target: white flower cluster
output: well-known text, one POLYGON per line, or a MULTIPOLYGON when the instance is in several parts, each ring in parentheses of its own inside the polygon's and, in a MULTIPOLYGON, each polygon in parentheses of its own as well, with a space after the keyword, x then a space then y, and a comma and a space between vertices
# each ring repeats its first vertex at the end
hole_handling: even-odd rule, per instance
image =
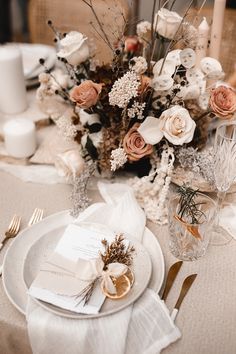
POLYGON ((130 70, 132 70, 136 73, 140 75, 144 73, 145 73, 146 69, 147 71, 148 66, 147 62, 145 58, 141 56, 137 57, 133 57, 130 61, 130 66, 129 64, 130 70))
POLYGON ((131 98, 136 97, 138 94, 138 90, 140 83, 139 78, 135 72, 133 71, 128 71, 125 75, 116 81, 115 82, 109 94, 109 101, 110 105, 114 106, 116 105, 121 108, 125 108, 129 102, 131 98))
POLYGON ((111 165, 111 171, 114 171, 119 168, 123 166, 127 161, 127 156, 124 149, 122 148, 117 148, 111 152, 111 161, 110 159, 111 165))
POLYGON ((137 24, 137 34, 139 38, 140 41, 145 43, 145 44, 149 42, 151 38, 151 23, 147 21, 141 21, 141 22, 137 24))
POLYGON ((134 102, 131 108, 128 109, 128 117, 130 118, 134 118, 136 115, 137 119, 141 119, 140 120, 144 118, 143 113, 144 109, 146 105, 146 103, 144 103, 134 102))
POLYGON ((70 118, 66 116, 62 116, 62 117, 55 121, 60 131, 60 132, 66 140, 70 140, 74 138, 75 137, 77 133, 77 129, 71 122, 70 118))
POLYGON ((162 224, 167 223, 167 208, 165 204, 170 184, 174 161, 175 159, 172 147, 167 146, 162 153, 160 164, 159 166, 156 165, 152 173, 147 176, 140 178, 137 177, 130 179, 129 183, 132 187, 134 191, 136 197, 139 203, 144 210, 148 219, 155 223, 162 224), (157 175, 153 183, 153 177, 157 174, 157 175))

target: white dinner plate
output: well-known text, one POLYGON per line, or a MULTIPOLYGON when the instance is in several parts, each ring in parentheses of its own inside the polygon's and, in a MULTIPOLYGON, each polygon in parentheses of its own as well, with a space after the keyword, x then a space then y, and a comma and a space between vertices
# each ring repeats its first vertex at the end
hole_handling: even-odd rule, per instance
MULTIPOLYGON (((135 279, 132 287, 128 294, 124 298, 117 300, 113 300, 106 298, 98 314, 89 315, 76 313, 56 306, 52 304, 34 299, 39 305, 56 314, 64 317, 80 319, 89 318, 96 318, 115 313, 123 309, 138 299, 147 287, 152 273, 152 263, 148 252, 142 244, 136 239, 126 234, 123 236, 130 241, 130 245, 134 246, 135 251, 131 268, 134 274, 135 279)), ((24 263, 24 279, 27 289, 29 289, 32 283, 40 271, 40 267, 44 262, 52 253, 63 234, 65 230, 66 226, 62 226, 61 228, 55 229, 48 233, 47 233, 35 242, 29 250, 24 263)), ((105 225, 88 222, 81 222, 77 224, 86 229, 101 232, 106 239, 115 233, 105 225)), ((78 237, 83 237, 83 235, 78 235, 78 237)))
MULTIPOLYGON (((6 253, 4 258, 3 269, 3 276, 2 278, 4 289, 10 301, 22 314, 26 315, 27 297, 27 287, 24 281, 24 263, 28 253, 33 244, 45 235, 58 229, 62 229, 75 220, 71 217, 68 211, 63 211, 52 215, 44 219, 38 223, 27 228, 21 232, 19 234, 13 241, 6 253)), ((164 260, 161 248, 158 241, 154 235, 149 229, 146 228, 143 236, 143 245, 149 253, 152 263, 152 274, 148 286, 157 292, 160 291, 164 278, 164 260)))

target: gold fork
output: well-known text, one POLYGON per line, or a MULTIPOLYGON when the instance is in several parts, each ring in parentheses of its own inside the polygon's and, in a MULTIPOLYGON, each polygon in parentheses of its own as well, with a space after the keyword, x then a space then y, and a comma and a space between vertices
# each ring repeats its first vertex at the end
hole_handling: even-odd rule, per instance
POLYGON ((44 212, 44 210, 39 208, 35 208, 35 209, 28 223, 28 226, 31 226, 36 223, 42 220, 44 212))
MULTIPOLYGON (((35 208, 35 209, 28 223, 28 226, 30 226, 40 221, 41 219, 42 221, 44 211, 42 210, 44 209, 35 208)), ((3 265, 0 265, 0 278, 2 274, 3 265)), ((10 229, 10 224, 9 227, 10 229)))
POLYGON ((13 238, 18 234, 20 227, 21 219, 22 218, 16 215, 15 214, 11 221, 9 225, 8 229, 5 233, 5 237, 4 238, 0 244, 0 251, 3 248, 5 244, 8 239, 13 238))

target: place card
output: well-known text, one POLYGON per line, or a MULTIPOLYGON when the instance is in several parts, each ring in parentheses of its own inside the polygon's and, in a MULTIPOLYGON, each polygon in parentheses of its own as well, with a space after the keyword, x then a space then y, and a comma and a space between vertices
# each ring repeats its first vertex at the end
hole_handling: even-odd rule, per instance
POLYGON ((57 306, 77 313, 94 314, 98 313, 105 299, 105 296, 100 289, 100 283, 96 286, 88 303, 84 305, 77 296, 91 280, 87 280, 83 279, 84 268, 89 263, 88 261, 98 258, 99 251, 103 251, 103 246, 101 242, 104 238, 110 243, 116 235, 112 231, 110 235, 99 230, 91 230, 79 225, 71 224, 66 229, 63 235, 49 259, 41 265, 39 273, 28 291, 29 295, 40 300, 53 304, 57 306))

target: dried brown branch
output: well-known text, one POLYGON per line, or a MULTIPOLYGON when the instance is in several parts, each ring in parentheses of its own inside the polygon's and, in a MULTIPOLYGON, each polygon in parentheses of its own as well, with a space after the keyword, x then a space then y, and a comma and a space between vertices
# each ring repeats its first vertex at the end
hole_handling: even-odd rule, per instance
POLYGON ((92 3, 92 0, 86 1, 88 0, 81 0, 88 6, 89 6, 98 24, 100 29, 104 36, 104 39, 109 48, 113 51, 113 48, 107 35, 103 27, 103 25, 100 20, 96 12, 92 3))

